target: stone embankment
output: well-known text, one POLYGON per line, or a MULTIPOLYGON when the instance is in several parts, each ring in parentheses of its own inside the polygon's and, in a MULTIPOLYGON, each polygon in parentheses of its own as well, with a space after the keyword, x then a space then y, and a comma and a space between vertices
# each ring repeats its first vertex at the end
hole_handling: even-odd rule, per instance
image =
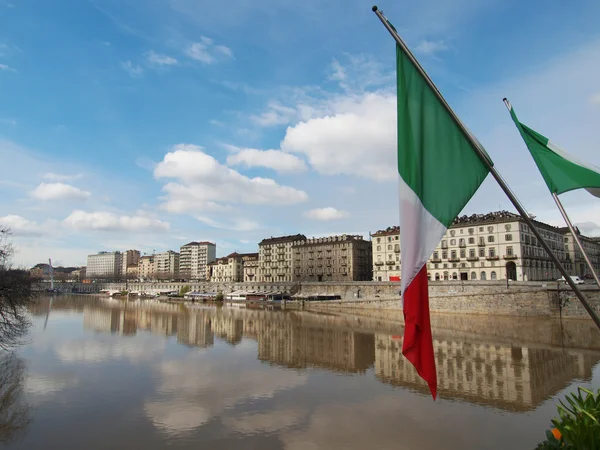
MULTIPOLYGON (((511 282, 508 286, 505 281, 455 281, 429 282, 430 307, 433 312, 462 314, 586 318, 588 314, 568 286, 554 282, 511 282)), ((306 309, 329 311, 356 311, 367 310, 384 314, 401 313, 400 283, 386 282, 258 283, 145 283, 131 282, 126 285, 122 283, 58 283, 54 285, 62 292, 96 293, 102 290, 126 290, 153 293, 177 291, 186 284, 196 291, 231 293, 236 291, 281 292, 294 296, 337 295, 341 300, 307 301, 303 303, 306 309)), ((580 287, 592 305, 600 314, 600 290, 594 285, 588 284, 580 287)), ((50 284, 42 283, 38 287, 45 290, 50 284)))

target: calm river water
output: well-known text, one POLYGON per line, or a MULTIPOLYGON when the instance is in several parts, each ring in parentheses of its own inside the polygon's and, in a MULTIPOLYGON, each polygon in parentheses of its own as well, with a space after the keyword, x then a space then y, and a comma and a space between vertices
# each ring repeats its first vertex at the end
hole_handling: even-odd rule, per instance
POLYGON ((44 297, 32 311, 34 324, 29 342, 10 357, 4 356, 0 368, 0 438, 12 449, 278 449, 301 450, 334 449, 363 450, 396 449, 532 449, 540 442, 556 411, 555 402, 578 385, 600 388, 600 336, 591 321, 519 320, 512 318, 433 316, 434 334, 439 383, 439 399, 434 402, 410 365, 403 358, 400 351, 403 327, 391 317, 383 318, 227 308, 219 309, 151 302, 126 302, 89 296, 44 297))

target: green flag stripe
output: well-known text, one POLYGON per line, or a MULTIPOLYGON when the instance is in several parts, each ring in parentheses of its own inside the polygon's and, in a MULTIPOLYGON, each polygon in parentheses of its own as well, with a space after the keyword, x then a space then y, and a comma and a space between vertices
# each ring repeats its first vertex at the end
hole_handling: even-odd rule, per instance
POLYGON ((551 193, 561 194, 573 190, 583 188, 600 188, 600 173, 580 162, 574 161, 572 157, 564 152, 559 150, 544 136, 538 133, 519 121, 513 108, 511 107, 510 112, 512 118, 527 146, 551 193))
POLYGON ((426 209, 445 226, 449 226, 473 195, 488 174, 488 169, 479 157, 470 141, 405 52, 397 44, 398 142, 398 170, 401 177, 416 194, 426 209))

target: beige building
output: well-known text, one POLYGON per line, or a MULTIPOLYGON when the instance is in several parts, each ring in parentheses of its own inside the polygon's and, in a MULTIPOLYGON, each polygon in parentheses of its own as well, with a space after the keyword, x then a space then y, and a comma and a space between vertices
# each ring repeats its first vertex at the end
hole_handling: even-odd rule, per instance
POLYGON ((206 277, 207 264, 216 260, 216 246, 213 242, 203 241, 201 242, 192 242, 180 247, 180 265, 179 269, 181 278, 188 280, 204 280, 206 277))
POLYGON ((243 262, 242 255, 235 252, 225 257, 219 258, 209 264, 209 280, 212 282, 239 282, 243 281, 243 262))
POLYGON ((292 244, 293 258, 293 281, 368 281, 372 280, 371 259, 371 242, 364 240, 361 235, 343 235, 309 239, 296 241, 292 244))
POLYGON ((169 251, 161 253, 154 255, 154 259, 155 269, 156 278, 166 280, 171 280, 178 279, 179 275, 179 260, 180 256, 179 253, 169 250, 169 251))
POLYGON ((262 282, 288 282, 293 281, 292 264, 292 245, 301 241, 306 240, 306 236, 301 234, 263 239, 259 244, 259 264, 258 277, 257 281, 262 282))
POLYGON ((133 274, 137 275, 138 270, 137 269, 139 265, 140 259, 140 250, 128 250, 122 253, 122 266, 121 270, 122 274, 126 274, 129 278, 133 274), (132 269, 135 268, 135 270, 132 269))
MULTIPOLYGON (((567 261, 566 263, 567 269, 571 275, 575 275, 583 277, 587 274, 591 275, 590 271, 576 242, 568 227, 565 227, 560 229, 564 234, 563 238, 564 242, 567 261)), ((593 266, 596 273, 600 273, 600 243, 598 238, 589 238, 578 233, 579 239, 583 247, 593 266)))
POLYGON ((155 267, 154 260, 155 260, 154 256, 142 256, 140 259, 138 274, 141 281, 151 280, 155 278, 155 267))
POLYGON ((259 268, 259 253, 249 253, 247 254, 242 254, 243 268, 243 282, 252 282, 257 281, 259 268))
MULTIPOLYGON (((509 278, 517 281, 553 280, 561 276, 558 271, 529 228, 519 215, 504 211, 458 217, 447 231, 427 263, 428 277, 432 280, 496 280, 509 278)), ((372 233, 374 281, 400 281, 400 234, 398 226, 372 233)), ((561 229, 535 220, 537 228, 559 259, 567 264, 563 233, 561 229)))

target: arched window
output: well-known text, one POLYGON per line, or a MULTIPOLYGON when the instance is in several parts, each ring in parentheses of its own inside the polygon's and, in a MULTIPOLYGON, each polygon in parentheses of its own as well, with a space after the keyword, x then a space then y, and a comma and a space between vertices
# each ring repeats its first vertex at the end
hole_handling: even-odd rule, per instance
POLYGON ((379 244, 377 247, 377 251, 381 251, 381 247, 379 244))
POLYGON ((431 280, 431 275, 429 272, 427 275, 428 280, 431 280))
POLYGON ((476 272, 471 272, 471 280, 476 280, 477 278, 476 272))
POLYGON ((458 278, 458 276, 456 272, 455 271, 452 275, 452 279, 455 280, 459 279, 458 278))
POLYGON ((436 273, 435 278, 436 281, 439 281, 440 280, 440 276, 439 273, 436 273))
POLYGON ((387 246, 389 247, 387 249, 391 251, 392 249, 392 245, 391 244, 387 246))
POLYGON ((486 273, 482 271, 480 275, 480 280, 484 280, 485 282, 486 278, 486 273))
POLYGON ((494 271, 492 271, 491 274, 491 280, 496 280, 497 278, 496 272, 494 271))
POLYGON ((449 278, 449 276, 447 271, 445 271, 443 275, 444 280, 448 280, 449 278))

